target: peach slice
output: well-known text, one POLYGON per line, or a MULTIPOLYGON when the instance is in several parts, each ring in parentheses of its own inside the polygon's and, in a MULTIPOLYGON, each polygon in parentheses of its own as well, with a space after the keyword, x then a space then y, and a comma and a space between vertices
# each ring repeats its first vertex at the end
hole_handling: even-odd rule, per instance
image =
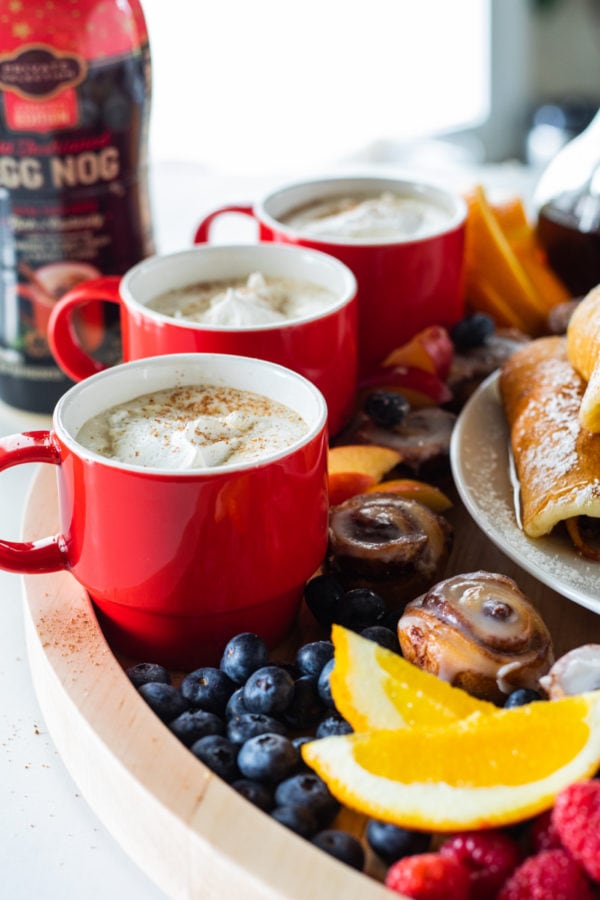
POLYGON ((386 357, 382 364, 384 367, 393 366, 405 366, 411 368, 423 369, 431 374, 436 375, 443 380, 448 376, 454 353, 454 347, 448 332, 444 327, 435 325, 427 327, 419 332, 409 341, 395 349, 386 357))
POLYGON ((438 488, 428 483, 410 479, 397 479, 386 481, 381 481, 364 488, 365 492, 391 492, 400 494, 403 498, 418 500, 436 512, 444 512, 451 508, 453 504, 449 497, 438 488))
POLYGON ((328 451, 328 471, 330 478, 333 473, 360 473, 371 477, 374 482, 380 481, 384 475, 396 466, 402 459, 401 454, 394 449, 378 445, 362 444, 337 445, 328 451))
POLYGON ((446 383, 436 374, 414 366, 406 366, 402 365, 390 366, 380 366, 366 375, 360 381, 358 389, 362 392, 377 390, 395 390, 403 395, 413 408, 420 408, 426 406, 442 405, 452 399, 452 394, 446 383))
POLYGON ((364 492, 377 483, 373 475, 361 472, 331 472, 328 477, 328 488, 330 505, 335 506, 356 495, 364 492))

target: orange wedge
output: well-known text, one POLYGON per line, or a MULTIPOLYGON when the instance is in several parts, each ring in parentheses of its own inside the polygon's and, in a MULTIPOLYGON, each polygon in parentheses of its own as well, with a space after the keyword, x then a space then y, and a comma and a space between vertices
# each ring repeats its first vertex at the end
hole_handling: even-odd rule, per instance
POLYGON ((532 232, 528 232, 523 220, 525 211, 517 204, 511 209, 497 209, 490 204, 482 188, 478 186, 468 200, 468 212, 465 253, 465 285, 467 300, 472 308, 488 313, 498 325, 516 327, 532 335, 540 334, 545 330, 547 314, 552 306, 568 297, 566 290, 550 270, 537 246, 532 232))
POLYGON ((435 512, 444 512, 451 508, 453 504, 449 497, 438 488, 425 482, 407 478, 405 479, 394 479, 373 484, 365 488, 365 492, 389 492, 396 493, 405 498, 418 500, 426 505, 435 512))
POLYGON ((334 795, 344 804, 367 815, 402 827, 443 832, 503 826, 529 818, 551 807, 558 792, 571 783, 592 776, 600 764, 600 690, 559 700, 538 702, 517 708, 497 710, 488 714, 477 713, 437 728, 409 728, 325 738, 302 746, 303 758, 326 782, 334 795))
POLYGON ((463 690, 451 686, 437 677, 420 669, 400 656, 338 625, 332 625, 335 662, 330 680, 333 697, 338 710, 350 723, 355 731, 366 731, 380 729, 397 729, 416 726, 435 727, 478 712, 493 712, 496 708, 493 704, 473 698, 463 690))

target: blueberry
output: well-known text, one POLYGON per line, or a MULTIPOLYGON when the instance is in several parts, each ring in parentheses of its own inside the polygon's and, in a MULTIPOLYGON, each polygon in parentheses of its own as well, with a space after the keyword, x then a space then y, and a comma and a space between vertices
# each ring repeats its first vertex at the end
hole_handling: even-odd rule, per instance
POLYGON ((281 669, 289 674, 292 678, 294 680, 302 674, 295 662, 278 660, 272 660, 269 664, 270 666, 281 669))
POLYGON ((255 670, 267 664, 269 652, 265 641, 255 633, 245 632, 235 636, 226 644, 220 664, 220 668, 237 684, 243 684, 255 670))
POLYGON ((189 704, 179 691, 174 687, 170 685, 157 682, 150 682, 139 687, 138 691, 159 718, 164 722, 169 722, 176 718, 188 708, 189 704))
POLYGON ((364 410, 376 425, 385 428, 392 428, 401 423, 410 409, 410 404, 403 395, 392 391, 376 390, 368 394, 364 403, 364 410))
POLYGON ((231 786, 247 800, 265 812, 269 812, 273 807, 273 792, 272 788, 264 784, 245 778, 241 778, 232 782, 231 786))
POLYGON ((284 806, 289 805, 306 807, 310 808, 317 820, 319 827, 324 827, 331 822, 339 810, 340 804, 331 793, 325 782, 315 773, 295 774, 284 780, 276 787, 274 800, 276 805, 284 806))
POLYGON ((223 720, 215 714, 204 710, 187 710, 169 723, 169 728, 182 743, 189 747, 202 737, 212 734, 224 734, 225 728, 223 720))
POLYGON ((336 623, 352 630, 360 632, 367 627, 378 624, 386 612, 386 605, 384 599, 374 591, 368 588, 355 588, 346 592, 336 608, 335 619, 336 623))
POLYGON ((154 682, 157 683, 171 684, 171 677, 169 671, 161 665, 153 663, 140 663, 126 669, 126 674, 135 687, 139 687, 143 684, 154 682))
POLYGON ((322 670, 317 683, 317 688, 319 696, 325 705, 329 707, 334 707, 334 703, 331 691, 330 677, 335 664, 335 659, 333 658, 328 662, 326 663, 322 670))
POLYGON ((316 732, 316 738, 323 738, 331 736, 337 736, 351 734, 353 731, 352 726, 342 717, 338 714, 332 714, 322 720, 317 727, 316 732))
POLYGON ((244 777, 262 782, 277 783, 292 774, 299 760, 299 751, 287 737, 273 733, 268 733, 251 738, 243 744, 238 754, 237 761, 240 772, 244 777))
POLYGON ((306 584, 304 592, 304 599, 311 612, 319 624, 328 627, 335 621, 334 617, 336 608, 339 601, 344 596, 345 590, 339 581, 333 575, 320 575, 315 577, 306 584))
POLYGON ((246 713, 229 719, 227 726, 227 736, 233 743, 242 744, 251 738, 261 734, 270 733, 275 733, 285 735, 287 732, 285 725, 270 716, 259 713, 246 713))
POLYGON ((234 682, 220 669, 212 667, 202 667, 185 676, 181 684, 181 693, 192 705, 218 714, 223 714, 229 699, 235 688, 234 682))
POLYGON ((504 708, 512 708, 522 706, 532 702, 539 701, 543 699, 540 693, 535 690, 527 688, 519 688, 508 695, 504 703, 504 708))
POLYGON ((376 643, 381 646, 393 652, 398 653, 400 652, 399 642, 396 634, 393 630, 382 625, 373 625, 362 630, 361 636, 376 643))
POLYGON ((292 739, 292 743, 299 753, 299 759, 296 768, 296 772, 300 774, 313 771, 304 760, 301 754, 301 748, 304 744, 313 741, 314 737, 307 735, 301 735, 292 739))
POLYGON ((390 629, 397 635, 397 628, 399 620, 403 612, 397 609, 393 609, 388 611, 387 611, 377 624, 390 629))
POLYGON ((285 711, 291 703, 294 695, 294 680, 288 672, 277 666, 265 666, 254 672, 249 678, 243 688, 243 702, 249 711, 263 713, 270 715, 276 715, 285 711))
POLYGON ((414 831, 402 828, 393 824, 373 819, 370 819, 367 825, 366 834, 366 840, 371 848, 386 864, 390 864, 406 856, 421 854, 427 851, 431 842, 431 836, 424 832, 414 831))
POLYGON ((294 694, 291 704, 282 715, 284 720, 291 728, 298 729, 308 728, 316 722, 323 715, 324 707, 318 693, 317 684, 317 679, 307 674, 297 679, 294 684, 294 694))
POLYGON ((495 327, 493 319, 488 315, 484 313, 477 312, 467 316, 454 325, 450 331, 450 336, 454 345, 457 350, 466 350, 480 346, 485 343, 486 339, 494 333, 495 327))
POLYGON ((298 649, 296 656, 296 664, 303 675, 309 675, 318 678, 322 669, 327 662, 333 657, 334 649, 333 643, 328 640, 320 640, 305 644, 298 649))
POLYGON ((365 858, 364 850, 359 840, 349 833, 335 829, 326 829, 315 835, 312 839, 312 843, 324 851, 355 869, 362 871, 364 866, 365 858))
POLYGON ((239 774, 236 762, 238 747, 222 735, 208 735, 197 740, 191 747, 191 752, 216 774, 226 781, 230 782, 236 779, 239 774))
POLYGON ((233 692, 228 701, 225 711, 225 716, 227 719, 244 714, 249 712, 243 701, 243 687, 239 687, 233 692))
POLYGON ((302 837, 309 838, 317 832, 318 826, 315 816, 309 808, 303 806, 287 805, 281 805, 274 808, 271 813, 272 818, 302 837))

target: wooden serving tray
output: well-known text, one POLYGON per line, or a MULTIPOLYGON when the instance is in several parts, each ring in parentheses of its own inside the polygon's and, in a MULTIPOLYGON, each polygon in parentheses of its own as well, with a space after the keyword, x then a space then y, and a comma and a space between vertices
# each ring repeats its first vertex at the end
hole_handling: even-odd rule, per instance
MULTIPOLYGON (((24 576, 25 626, 32 677, 49 732, 64 762, 88 803, 127 853, 170 898, 212 897, 275 898, 367 900, 395 896, 373 878, 355 871, 312 846, 251 805, 201 763, 165 727, 136 692, 104 638, 87 594, 69 573, 24 576)), ((570 648, 590 641, 600 625, 598 616, 551 591, 513 563, 489 541, 458 502, 448 515, 455 528, 455 545, 446 574, 484 569, 511 575, 540 610, 552 634, 557 657, 570 648)), ((31 540, 57 532, 58 512, 55 469, 43 465, 35 476, 26 506, 23 527, 24 539, 31 540)), ((346 811, 341 826, 360 832, 363 819, 346 811)), ((295 643, 309 638, 301 621, 295 643)), ((370 855, 367 870, 377 876, 378 864, 370 855)))

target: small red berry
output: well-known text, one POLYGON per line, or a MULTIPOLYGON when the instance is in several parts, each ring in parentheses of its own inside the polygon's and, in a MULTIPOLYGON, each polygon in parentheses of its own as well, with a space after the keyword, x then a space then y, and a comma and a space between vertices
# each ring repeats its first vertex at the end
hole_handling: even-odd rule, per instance
POLYGON ((387 887, 415 900, 469 900, 469 871, 452 856, 442 856, 437 853, 425 853, 402 858, 392 865, 388 871, 385 883, 387 887))
POLYGON ((550 809, 536 817, 531 823, 529 833, 531 852, 533 854, 546 850, 559 849, 563 847, 558 831, 553 821, 553 810, 550 809))
POLYGON ((452 856, 467 868, 470 874, 470 900, 488 900, 493 897, 521 861, 521 853, 516 842, 505 833, 497 830, 489 831, 474 831, 459 833, 445 841, 441 846, 439 851, 442 856, 452 856))
POLYGON ((582 868, 565 849, 556 849, 542 852, 528 858, 515 870, 497 896, 497 900, 570 900, 594 900, 595 894, 582 868))
POLYGON ((600 780, 575 783, 562 790, 556 798, 553 813, 553 822, 564 845, 584 868, 593 880, 600 882, 600 780))

